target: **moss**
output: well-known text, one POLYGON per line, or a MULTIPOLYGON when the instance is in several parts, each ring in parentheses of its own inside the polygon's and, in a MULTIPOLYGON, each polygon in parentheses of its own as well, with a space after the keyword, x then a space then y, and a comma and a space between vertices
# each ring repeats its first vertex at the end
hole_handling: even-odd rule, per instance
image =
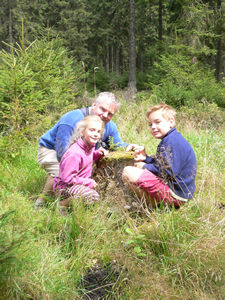
POLYGON ((134 152, 122 152, 118 151, 114 152, 111 152, 105 157, 101 159, 107 162, 116 161, 114 160, 118 161, 123 162, 123 161, 132 160, 134 159, 134 152))
MULTIPOLYGON (((94 179, 98 182, 99 186, 100 189, 104 189, 105 191, 105 183, 107 179, 107 186, 112 186, 110 185, 114 183, 117 187, 118 189, 118 186, 122 187, 124 186, 121 177, 124 167, 129 166, 133 166, 134 164, 134 152, 133 152, 112 151, 114 152, 110 152, 107 156, 102 158, 96 163, 96 167, 93 171, 93 175, 94 179), (100 186, 102 182, 103 186, 100 186), (111 182, 111 184, 108 183, 111 182)), ((114 192, 115 194, 115 190, 114 188, 114 192)))

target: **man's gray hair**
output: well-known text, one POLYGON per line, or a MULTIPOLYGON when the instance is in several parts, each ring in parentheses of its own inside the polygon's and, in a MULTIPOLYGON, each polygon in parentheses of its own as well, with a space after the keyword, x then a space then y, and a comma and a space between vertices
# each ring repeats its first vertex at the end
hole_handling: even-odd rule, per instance
POLYGON ((100 94, 99 92, 97 99, 95 101, 96 104, 98 104, 102 102, 103 101, 107 101, 108 104, 109 102, 109 104, 117 106, 117 110, 119 108, 120 104, 119 100, 117 98, 113 93, 107 92, 101 92, 100 94))

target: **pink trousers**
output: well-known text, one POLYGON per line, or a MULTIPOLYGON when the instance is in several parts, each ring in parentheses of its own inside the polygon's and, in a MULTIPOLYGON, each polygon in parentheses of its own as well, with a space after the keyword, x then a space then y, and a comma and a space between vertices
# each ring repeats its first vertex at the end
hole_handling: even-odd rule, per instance
POLYGON ((99 197, 99 194, 94 190, 88 187, 81 185, 74 185, 70 187, 68 187, 64 192, 63 190, 62 196, 64 196, 66 198, 70 197, 70 196, 74 198, 81 197, 82 197, 84 202, 88 204, 90 204, 98 201, 99 197))
POLYGON ((144 191, 148 193, 152 198, 154 198, 157 203, 162 203, 170 205, 174 205, 176 207, 182 206, 182 202, 176 199, 170 195, 169 187, 165 184, 163 183, 162 179, 161 179, 151 172, 145 169, 137 181, 137 186, 141 187, 144 191))

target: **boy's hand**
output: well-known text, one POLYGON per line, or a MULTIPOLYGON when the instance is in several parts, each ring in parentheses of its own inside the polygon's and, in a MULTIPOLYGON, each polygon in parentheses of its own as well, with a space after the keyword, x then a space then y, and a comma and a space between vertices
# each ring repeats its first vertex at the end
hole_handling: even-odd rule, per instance
POLYGON ((134 166, 138 168, 143 169, 143 166, 146 164, 143 162, 137 162, 139 163, 135 163, 134 166))
POLYGON ((134 160, 137 161, 145 161, 146 159, 146 154, 144 146, 138 146, 135 150, 134 156, 135 156, 134 160))
POLYGON ((103 154, 101 155, 106 156, 109 152, 109 150, 107 150, 102 147, 100 147, 99 150, 100 154, 103 154))

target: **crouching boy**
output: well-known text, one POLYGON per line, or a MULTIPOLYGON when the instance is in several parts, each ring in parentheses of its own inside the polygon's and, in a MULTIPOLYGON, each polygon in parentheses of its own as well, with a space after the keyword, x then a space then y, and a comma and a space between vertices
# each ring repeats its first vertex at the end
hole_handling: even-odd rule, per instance
POLYGON ((123 169, 122 180, 136 193, 141 197, 145 196, 146 201, 152 204, 161 203, 178 207, 192 198, 195 190, 195 180, 197 167, 195 154, 191 146, 185 138, 177 131, 175 126, 176 124, 175 117, 176 113, 173 108, 163 103, 162 103, 150 108, 146 113, 149 123, 150 131, 154 138, 162 140, 161 141, 158 146, 156 155, 149 156, 147 155, 143 146, 132 145, 128 146, 127 151, 133 148, 136 162, 133 166, 128 166, 123 169))

